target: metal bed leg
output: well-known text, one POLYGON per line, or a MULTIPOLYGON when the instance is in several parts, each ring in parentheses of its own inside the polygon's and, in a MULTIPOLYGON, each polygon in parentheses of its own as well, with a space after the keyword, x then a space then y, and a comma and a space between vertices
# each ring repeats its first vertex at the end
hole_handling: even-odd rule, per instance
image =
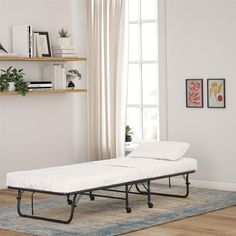
POLYGON ((34 193, 36 192, 32 192, 31 197, 31 214, 34 215, 34 193))
POLYGON ((171 178, 169 176, 169 188, 173 187, 171 185, 171 178))
POLYGON ((151 201, 151 196, 150 185, 150 181, 147 182, 147 187, 148 201, 147 203, 149 208, 153 208, 153 203, 151 201))
POLYGON ((127 213, 131 213, 131 208, 129 206, 129 197, 128 199, 129 193, 129 189, 127 183, 125 186, 125 193, 126 207, 126 211, 127 213))
POLYGON ((95 197, 91 191, 89 194, 89 196, 91 201, 94 201, 95 199, 95 197))
MULTIPOLYGON (((185 194, 181 195, 177 194, 169 194, 165 193, 151 192, 150 190, 150 194, 153 195, 157 195, 164 196, 173 197, 184 198, 188 197, 189 193, 189 184, 190 186, 189 178, 189 174, 187 174, 185 175, 187 176, 183 175, 184 181, 185 179, 186 190, 185 194)), ((148 191, 146 188, 147 191, 143 191, 139 188, 138 184, 135 184, 136 189, 140 194, 144 194, 148 195, 148 191)))
MULTIPOLYGON (((22 190, 18 190, 17 199, 17 211, 19 215, 20 216, 22 217, 35 219, 48 221, 51 222, 59 223, 68 224, 72 221, 74 214, 75 207, 77 206, 78 202, 80 199, 82 195, 78 195, 80 196, 77 198, 78 194, 73 195, 73 200, 68 201, 68 205, 69 204, 71 208, 69 218, 66 220, 62 220, 51 218, 44 217, 38 216, 33 215, 35 214, 30 215, 24 214, 21 211, 21 201, 23 193, 23 191, 22 190)), ((32 199, 31 205, 32 209, 32 213, 34 213, 33 208, 33 193, 31 196, 31 201, 32 199)))

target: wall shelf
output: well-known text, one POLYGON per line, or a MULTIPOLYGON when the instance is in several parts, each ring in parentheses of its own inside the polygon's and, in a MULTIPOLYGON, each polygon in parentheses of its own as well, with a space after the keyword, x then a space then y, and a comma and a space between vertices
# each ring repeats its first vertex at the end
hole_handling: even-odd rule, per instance
POLYGON ((38 62, 42 61, 43 62, 66 62, 85 61, 88 60, 84 57, 72 57, 66 58, 48 57, 36 57, 28 58, 30 57, 13 56, 0 56, 0 61, 23 61, 38 62))
MULTIPOLYGON (((26 94, 26 96, 36 94, 56 94, 73 93, 78 93, 87 92, 87 89, 71 89, 61 90, 57 89, 59 90, 45 90, 35 91, 31 91, 26 94)), ((0 96, 18 95, 22 96, 17 92, 0 92, 0 96)))

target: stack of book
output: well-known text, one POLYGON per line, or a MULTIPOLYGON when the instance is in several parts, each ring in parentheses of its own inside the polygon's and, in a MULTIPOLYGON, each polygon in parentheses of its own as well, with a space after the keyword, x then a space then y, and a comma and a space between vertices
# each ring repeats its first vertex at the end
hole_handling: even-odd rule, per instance
POLYGON ((27 82, 28 90, 31 91, 51 90, 53 89, 53 85, 51 81, 29 81, 27 82))
POLYGON ((53 56, 56 57, 64 57, 62 58, 69 57, 77 57, 78 55, 78 53, 75 47, 73 46, 68 46, 54 45, 53 47, 52 45, 53 56))
POLYGON ((54 90, 55 89, 66 89, 67 86, 66 81, 66 75, 65 68, 61 65, 48 65, 43 67, 43 80, 46 81, 51 81, 54 90))

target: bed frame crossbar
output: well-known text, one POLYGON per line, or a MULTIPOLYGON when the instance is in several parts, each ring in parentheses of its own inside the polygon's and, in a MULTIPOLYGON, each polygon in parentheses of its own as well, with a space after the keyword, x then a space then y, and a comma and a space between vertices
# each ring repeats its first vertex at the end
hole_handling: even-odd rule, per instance
POLYGON ((17 196, 17 211, 19 216, 34 219, 48 221, 58 223, 68 224, 72 221, 74 214, 75 209, 77 206, 80 200, 83 195, 89 196, 91 201, 95 200, 95 197, 100 197, 121 200, 125 200, 125 208, 127 213, 131 213, 131 209, 129 205, 129 194, 147 195, 147 204, 149 208, 153 208, 153 204, 151 201, 151 195, 158 195, 172 197, 186 198, 189 194, 189 174, 196 172, 194 171, 189 171, 187 172, 179 173, 171 175, 154 178, 145 179, 123 183, 91 189, 80 191, 68 193, 62 193, 46 191, 31 189, 27 189, 9 186, 8 189, 13 189, 18 191, 17 196), (70 210, 68 218, 64 220, 46 217, 35 215, 34 206, 34 195, 37 193, 42 193, 46 194, 62 196, 66 196, 68 205, 70 206, 70 210), (152 192, 150 187, 151 181, 165 178, 169 178, 169 188, 171 188, 171 183, 170 178, 176 176, 180 176, 182 175, 185 181, 186 187, 186 193, 182 195, 166 193, 152 192), (21 211, 21 203, 22 197, 24 192, 31 192, 31 214, 23 214, 21 211), (93 193, 98 190, 102 190, 108 192, 115 192, 124 194, 124 197, 103 194, 97 193, 93 193), (121 187, 124 186, 126 190, 113 189, 116 187, 121 187), (136 191, 132 190, 134 186, 136 191), (141 185, 143 189, 142 189, 138 186, 141 185))

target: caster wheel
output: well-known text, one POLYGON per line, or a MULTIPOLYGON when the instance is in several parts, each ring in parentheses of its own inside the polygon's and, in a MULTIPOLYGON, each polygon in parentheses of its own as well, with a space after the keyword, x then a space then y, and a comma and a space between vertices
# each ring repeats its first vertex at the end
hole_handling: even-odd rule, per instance
POLYGON ((71 199, 67 199, 68 205, 72 205, 73 201, 71 199))
POLYGON ((127 207, 126 210, 127 213, 131 213, 131 208, 129 207, 127 207))
POLYGON ((92 194, 90 197, 91 202, 92 201, 96 200, 95 199, 95 198, 92 194))
POLYGON ((153 203, 151 202, 149 202, 147 203, 149 208, 153 208, 153 203))

